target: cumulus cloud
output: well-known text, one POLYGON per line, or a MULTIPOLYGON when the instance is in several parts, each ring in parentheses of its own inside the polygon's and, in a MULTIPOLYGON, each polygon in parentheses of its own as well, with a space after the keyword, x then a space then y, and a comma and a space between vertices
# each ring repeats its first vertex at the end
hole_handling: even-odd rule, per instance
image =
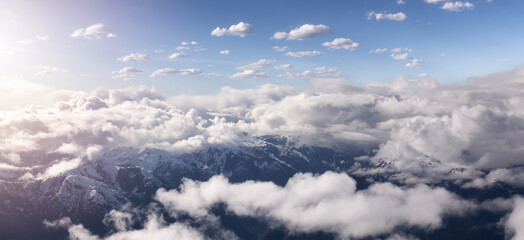
POLYGON ((237 23, 239 24, 233 25, 232 25, 228 28, 222 28, 218 27, 211 32, 211 36, 215 36, 220 37, 226 35, 237 36, 244 37, 247 35, 253 34, 255 33, 254 28, 251 24, 242 22, 237 23))
MULTIPOLYGON (((374 148, 374 152, 357 159, 370 165, 353 170, 352 174, 363 175, 385 173, 390 179, 408 183, 452 181, 465 187, 487 188, 499 182, 519 187, 522 177, 518 167, 523 155, 524 104, 522 90, 524 86, 523 65, 513 70, 470 79, 462 85, 440 84, 437 80, 425 78, 415 81, 400 77, 394 81, 357 86, 345 81, 334 68, 318 68, 302 72, 286 73, 280 76, 312 80, 312 85, 303 91, 296 91, 287 86, 265 85, 255 89, 240 89, 224 88, 217 95, 201 96, 182 95, 171 98, 168 103, 154 90, 144 87, 114 90, 99 89, 89 93, 58 90, 22 82, 14 82, 12 86, 0 84, 5 92, 2 103, 18 99, 46 105, 41 107, 31 106, 2 112, 0 120, 0 148, 2 161, 18 168, 30 163, 27 153, 36 151, 64 153, 75 155, 65 159, 73 159, 87 152, 102 148, 127 147, 152 147, 174 152, 189 152, 211 146, 240 146, 257 143, 257 136, 275 135, 280 136, 299 136, 300 143, 322 146, 336 146, 346 144, 374 148)), ((160 69, 155 74, 183 74, 198 73, 198 70, 178 69, 160 69)), ((250 78, 265 78, 268 74, 245 69, 236 76, 250 78)), ((51 161, 39 171, 33 172, 35 176, 62 160, 62 157, 51 161)))
POLYGON ((312 38, 326 34, 332 33, 331 29, 327 26, 322 24, 317 25, 305 24, 292 30, 288 33, 284 32, 276 32, 271 39, 275 39, 279 40, 284 38, 288 40, 303 40, 312 38))
POLYGON ((260 72, 256 70, 248 69, 246 70, 244 70, 241 72, 236 73, 230 76, 231 79, 256 79, 269 78, 269 76, 268 74, 264 72, 260 72))
POLYGON ((360 45, 352 40, 348 38, 336 38, 331 42, 325 42, 321 45, 327 47, 333 50, 341 49, 350 50, 352 51, 358 48, 360 45))
POLYGON ((170 74, 182 75, 199 74, 203 72, 199 69, 194 68, 184 69, 166 68, 163 69, 159 69, 155 71, 149 76, 154 77, 155 77, 159 75, 172 75, 170 74))
POLYGON ((137 61, 143 61, 148 60, 148 56, 146 54, 138 53, 131 53, 131 54, 117 58, 118 61, 126 62, 137 61))
POLYGON ((505 227, 507 235, 512 237, 512 239, 516 240, 520 240, 524 239, 524 198, 518 196, 515 200, 514 204, 514 208, 513 210, 507 219, 505 223, 505 227))
POLYGON ((406 64, 405 66, 407 67, 422 68, 422 63, 424 63, 424 61, 419 59, 412 59, 412 61, 411 62, 406 64))
POLYGON ((218 53, 220 54, 223 55, 229 55, 230 53, 230 51, 226 49, 227 50, 222 50, 218 53))
POLYGON ((75 38, 79 37, 83 37, 87 39, 100 38, 103 36, 110 38, 116 37, 116 35, 112 33, 109 29, 105 27, 103 23, 99 23, 88 26, 87 28, 80 28, 74 31, 70 36, 75 38))
POLYGON ((292 52, 290 51, 285 54, 285 55, 297 58, 307 57, 320 56, 325 54, 324 52, 318 51, 304 51, 292 52))
POLYGON ((237 70, 260 70, 269 66, 273 65, 276 61, 275 60, 271 60, 261 59, 256 62, 243 66, 237 68, 237 70))
POLYGON ((335 233, 341 238, 368 237, 388 233, 400 226, 417 227, 425 229, 435 229, 441 226, 443 216, 461 214, 465 213, 468 209, 470 204, 441 188, 431 188, 425 185, 418 185, 412 188, 403 189, 388 183, 375 184, 365 190, 356 191, 356 181, 343 173, 328 172, 321 175, 303 174, 297 174, 289 180, 285 186, 280 187, 271 182, 257 182, 249 181, 237 184, 230 183, 224 176, 215 176, 205 183, 186 179, 180 189, 167 191, 162 189, 157 192, 156 199, 175 216, 181 212, 195 218, 201 218, 211 215, 210 209, 217 204, 224 203, 228 212, 241 216, 247 216, 268 219, 284 226, 291 232, 300 232, 311 233, 322 231, 335 233), (420 212, 421 207, 426 210, 420 212))
POLYGON ((456 1, 454 2, 446 2, 442 7, 442 9, 450 11, 459 12, 465 9, 472 9, 474 6, 475 5, 469 2, 456 1))
POLYGON ((189 56, 186 53, 182 52, 176 52, 178 53, 174 53, 169 56, 170 59, 174 59, 183 58, 189 56))
POLYGON ((367 14, 368 20, 370 20, 374 19, 378 21, 383 20, 381 19, 397 21, 402 21, 406 19, 408 17, 402 12, 395 13, 385 12, 379 13, 372 11, 367 14))

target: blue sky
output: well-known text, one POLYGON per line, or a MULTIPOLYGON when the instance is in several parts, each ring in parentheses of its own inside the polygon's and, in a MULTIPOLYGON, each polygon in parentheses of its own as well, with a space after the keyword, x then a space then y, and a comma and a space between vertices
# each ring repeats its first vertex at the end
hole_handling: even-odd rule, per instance
POLYGON ((0 81, 21 80, 36 82, 61 88, 88 91, 98 87, 115 88, 144 84, 154 86, 165 96, 181 94, 208 94, 218 92, 221 87, 250 88, 266 83, 292 86, 298 89, 308 86, 311 79, 342 78, 361 85, 371 81, 390 81, 400 75, 410 79, 433 78, 446 83, 460 82, 471 76, 477 76, 510 69, 524 62, 524 14, 524 2, 517 0, 473 0, 467 1, 405 0, 400 4, 395 0, 310 1, 9 1, 0 2, 0 25, 3 31, 0 41, 0 81), (305 31, 305 40, 270 39, 277 32, 289 32, 307 24, 314 28, 327 27, 329 31, 314 37, 305 31), (211 32, 216 28, 228 28, 241 22, 249 24, 255 32, 239 36, 212 36, 211 32), (350 49, 331 49, 322 45, 337 38, 343 38, 359 45, 350 49), (241 78, 232 77, 248 68, 236 69, 265 58, 267 64, 254 70, 248 69, 252 75, 241 78), (75 30, 95 25, 100 24, 101 32, 73 37, 75 30), (146 55, 148 60, 123 62, 116 59, 134 53, 146 55), (290 57, 286 52, 321 51, 321 56, 303 57, 290 57), (177 69, 168 74, 151 77, 151 73, 161 69, 177 69), (127 67, 133 77, 119 78, 119 71, 127 67), (464 8, 444 9, 445 4, 455 4, 464 8), (171 54, 182 52, 185 57, 170 59, 171 54), (406 67, 415 60, 420 60, 420 67, 406 67), (274 51, 274 46, 287 47, 285 51, 274 51), (274 66, 291 65, 288 69, 274 69, 274 66), (384 52, 369 54, 372 50, 385 48, 384 52), (384 18, 379 19, 370 13, 380 13, 384 18), (191 74, 181 75, 187 69, 193 69, 191 74), (396 48, 402 48, 400 52, 391 52, 396 48), (402 60, 395 60, 391 55, 396 55, 402 60), (229 55, 219 54, 228 49, 229 55), (105 37, 110 33, 115 37, 105 37))

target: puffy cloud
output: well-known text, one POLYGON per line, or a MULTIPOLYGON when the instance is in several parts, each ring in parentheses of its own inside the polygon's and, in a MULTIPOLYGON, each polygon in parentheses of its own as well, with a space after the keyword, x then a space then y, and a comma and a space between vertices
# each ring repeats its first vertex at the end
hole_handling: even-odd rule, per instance
POLYGON ((131 53, 131 54, 117 58, 118 61, 126 62, 137 61, 143 61, 148 60, 148 56, 146 54, 138 53, 131 53))
POLYGON ((177 52, 179 53, 174 53, 169 56, 170 59, 174 59, 187 57, 188 55, 186 53, 182 52, 177 52))
POLYGON ((105 27, 103 23, 98 23, 89 26, 86 28, 80 28, 74 31, 70 36, 73 37, 83 37, 87 39, 99 38, 104 35, 108 38, 112 38, 117 36, 116 35, 112 33, 109 29, 105 27))
POLYGON ((277 40, 286 38, 288 40, 303 40, 312 38, 326 34, 332 33, 331 29, 327 26, 322 24, 317 25, 305 24, 301 26, 292 30, 288 33, 284 32, 276 32, 271 39, 277 39, 277 40))
POLYGON ((508 217, 505 223, 505 227, 507 235, 511 236, 513 240, 520 240, 524 239, 524 198, 520 197, 516 197, 518 198, 515 198, 514 207, 513 211, 511 213, 508 217))
POLYGON ((56 72, 63 72, 61 73, 67 72, 66 70, 58 68, 59 67, 52 67, 44 65, 39 65, 39 66, 35 68, 39 70, 35 73, 35 75, 40 76, 45 75, 49 75, 56 72))
POLYGON ((185 69, 165 68, 163 69, 159 69, 155 71, 149 76, 154 77, 155 77, 159 75, 172 75, 170 74, 182 75, 199 74, 203 72, 199 69, 194 68, 186 69, 185 69))
POLYGON ((274 64, 277 61, 273 60, 271 60, 261 59, 256 62, 243 66, 237 68, 237 70, 260 70, 264 68, 274 64))
POLYGON ((269 76, 268 74, 264 72, 260 72, 256 70, 246 69, 248 70, 244 70, 241 72, 236 73, 230 76, 230 78, 235 79, 243 79, 241 78, 248 79, 256 79, 269 78, 269 76))
POLYGON ((222 28, 218 27, 211 32, 211 36, 215 36, 220 37, 225 35, 238 36, 243 37, 250 34, 254 34, 255 33, 254 28, 251 24, 242 22, 237 23, 239 24, 233 25, 232 25, 228 28, 222 28))
POLYGON ((293 66, 290 64, 282 64, 284 65, 280 65, 273 67, 276 69, 280 69, 278 70, 285 69, 289 69, 293 66))
POLYGON ((411 62, 406 64, 405 66, 407 67, 422 68, 422 63, 424 63, 424 61, 419 59, 412 59, 412 61, 411 62))
POLYGON ((423 0, 427 3, 434 3, 445 2, 449 0, 423 0))
POLYGON ((399 4, 405 4, 405 1, 403 0, 397 0, 397 4, 401 5, 399 4))
POLYGON ((419 78, 425 78, 430 77, 432 76, 426 73, 421 73, 415 76, 419 78))
POLYGON ((220 54, 223 55, 229 55, 230 53, 230 51, 226 49, 227 50, 222 50, 218 53, 220 54))
POLYGON ((378 21, 383 20, 381 19, 397 21, 402 21, 406 19, 407 18, 406 16, 403 12, 393 13, 385 12, 379 13, 372 11, 368 13, 367 16, 369 20, 374 19, 378 21))
POLYGON ((442 7, 442 9, 450 11, 459 12, 465 9, 472 9, 474 6, 475 5, 469 2, 456 1, 454 2, 446 2, 442 7))
POLYGON ((334 50, 341 49, 352 50, 352 51, 358 48, 360 45, 352 40, 348 38, 336 38, 331 42, 325 42, 321 45, 327 47, 334 50))
POLYGON ((318 51, 304 51, 292 52, 290 51, 285 54, 285 55, 297 58, 307 57, 320 56, 325 54, 324 52, 318 51))
POLYGON ((203 218, 212 214, 210 209, 220 203, 224 203, 227 211, 240 216, 247 216, 268 219, 273 222, 283 225, 291 232, 299 232, 312 233, 320 231, 336 233, 340 238, 369 237, 392 232, 395 228, 403 226, 427 229, 434 229, 440 227, 444 216, 462 214, 468 210, 471 204, 463 200, 442 188, 431 188, 425 185, 417 185, 411 188, 402 189, 389 183, 375 184, 365 190, 356 191, 356 182, 346 174, 327 172, 321 175, 303 174, 297 174, 289 180, 285 186, 280 187, 271 182, 257 182, 249 181, 237 184, 230 183, 224 176, 216 176, 204 183, 186 179, 180 189, 167 191, 162 189, 157 192, 156 199, 175 216, 180 213, 187 214, 195 218, 203 218), (420 212, 421 207, 426 210, 420 212))

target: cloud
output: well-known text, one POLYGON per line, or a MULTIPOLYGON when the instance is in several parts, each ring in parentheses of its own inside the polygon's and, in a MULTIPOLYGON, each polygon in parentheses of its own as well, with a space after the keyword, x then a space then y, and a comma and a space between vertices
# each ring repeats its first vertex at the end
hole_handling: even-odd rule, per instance
POLYGON ((443 217, 449 215, 459 215, 467 212, 471 204, 463 200, 442 188, 431 188, 425 185, 417 185, 411 188, 402 189, 389 183, 374 184, 367 189, 357 191, 355 180, 343 173, 327 172, 321 175, 304 174, 300 173, 289 179, 286 185, 282 187, 278 186, 271 182, 258 182, 250 181, 236 184, 230 183, 224 176, 216 176, 204 183, 186 179, 180 189, 167 191, 162 189, 157 192, 156 199, 175 216, 179 212, 195 218, 203 218, 212 214, 210 209, 218 204, 224 203, 227 211, 236 215, 268 219, 276 224, 283 225, 292 233, 300 232, 311 233, 322 231, 334 233, 343 239, 377 236, 383 234, 392 232, 396 228, 402 226, 426 229, 435 229, 441 226, 443 217), (419 211, 422 206, 426 211, 419 211))
POLYGON ((391 58, 393 58, 395 60, 406 60, 410 59, 409 54, 410 53, 405 52, 407 53, 402 53, 394 54, 396 53, 391 54, 391 58))
POLYGON ((132 79, 135 78, 135 74, 143 73, 143 71, 139 69, 132 67, 125 67, 116 72, 112 72, 119 74, 111 77, 114 79, 123 79, 127 81, 132 79))
POLYGON ((360 45, 352 40, 348 38, 336 38, 331 42, 325 42, 321 45, 327 47, 333 50, 341 49, 350 50, 352 51, 358 48, 360 45))
POLYGON ((39 70, 34 74, 38 76, 49 75, 56 72, 60 72, 64 73, 67 72, 66 70, 58 68, 59 67, 52 67, 44 65, 39 65, 39 66, 35 68, 39 70))
POLYGON ((102 37, 100 36, 106 36, 107 38, 111 38, 116 37, 116 35, 112 33, 109 29, 105 27, 103 23, 98 23, 89 26, 86 28, 80 28, 74 31, 70 36, 75 38, 79 37, 83 37, 87 39, 100 38, 102 37))
POLYGON ((290 64, 282 64, 284 65, 279 65, 274 67, 274 68, 279 70, 284 69, 289 69, 293 66, 290 64))
POLYGON ((321 67, 319 67, 314 70, 307 70, 301 73, 293 73, 287 72, 283 74, 280 74, 279 77, 294 78, 308 79, 321 78, 332 78, 339 77, 341 73, 335 68, 321 67))
POLYGON ((174 59, 183 58, 188 56, 186 53, 182 52, 177 52, 179 53, 174 53, 169 56, 170 59, 174 59))
POLYGON ((230 76, 231 79, 242 79, 240 78, 249 79, 256 79, 269 78, 269 76, 268 74, 264 72, 260 72, 256 70, 248 69, 249 70, 244 70, 241 72, 236 73, 230 76))
POLYGON ((382 53, 387 51, 389 49, 385 48, 376 48, 378 49, 371 50, 370 49, 369 54, 378 53, 382 53))
POLYGON ((228 28, 222 28, 218 27, 211 32, 211 36, 215 36, 220 37, 225 35, 236 36, 244 37, 247 35, 253 34, 255 33, 254 28, 251 24, 242 22, 237 23, 239 24, 233 25, 231 25, 228 30, 228 28))
POLYGON ((131 54, 117 58, 118 61, 126 62, 137 61, 143 61, 148 60, 148 56, 146 54, 138 53, 131 53, 131 54))
POLYGON ((318 51, 304 51, 292 52, 290 51, 285 54, 285 55, 297 58, 307 57, 320 56, 325 54, 324 52, 318 51))
POLYGON ((413 59, 411 62, 406 64, 405 66, 407 67, 422 68, 422 63, 424 63, 424 61, 419 59, 413 59))
POLYGON ((154 77, 155 77, 159 75, 172 75, 170 74, 183 75, 198 74, 202 73, 202 71, 198 69, 194 68, 184 69, 166 68, 162 69, 160 69, 155 71, 149 76, 154 77))
POLYGON ((383 20, 381 19, 397 21, 402 21, 406 19, 407 18, 405 14, 403 12, 393 13, 386 12, 378 13, 372 11, 367 14, 368 20, 370 20, 374 19, 378 21, 383 20))
POLYGON ((38 41, 45 41, 49 40, 49 36, 45 35, 43 36, 37 35, 32 39, 27 39, 18 41, 19 44, 24 45, 31 45, 37 42, 38 41))
POLYGON ((261 59, 256 62, 243 66, 237 68, 237 70, 260 70, 269 66, 273 65, 276 61, 275 60, 271 60, 261 59))
POLYGON ((230 51, 226 49, 227 50, 222 50, 218 53, 220 54, 223 55, 229 55, 230 53, 230 51))
POLYGON ((421 73, 415 76, 419 78, 425 78, 430 77, 432 76, 426 73, 421 73))
POLYGON ((472 9, 474 6, 475 5, 469 2, 456 1, 454 2, 446 2, 442 7, 442 9, 450 11, 459 12, 465 9, 472 9))
POLYGON ((449 0, 423 0, 427 3, 434 3, 445 2, 449 0))
POLYGON ((397 4, 402 5, 400 4, 405 4, 405 1, 403 0, 397 0, 397 4))
POLYGON ((68 160, 64 160, 52 165, 48 168, 47 168, 43 174, 39 174, 37 175, 37 179, 45 179, 45 178, 57 176, 62 173, 69 170, 74 169, 79 166, 81 162, 81 158, 76 158, 74 159, 68 160))
POLYGON ((288 47, 286 46, 281 47, 277 46, 273 46, 272 49, 274 49, 274 50, 279 52, 283 52, 288 50, 288 47))
POLYGON ((305 24, 301 26, 292 30, 288 33, 284 32, 276 32, 271 39, 277 39, 277 40, 286 38, 288 40, 303 40, 312 38, 326 34, 332 33, 331 29, 327 26, 322 24, 317 25, 305 24))
POLYGON ((505 237, 511 236, 511 239, 517 240, 521 240, 524 239, 524 199, 520 196, 516 198, 515 197, 514 208, 513 210, 505 222, 505 227, 507 236, 505 237))

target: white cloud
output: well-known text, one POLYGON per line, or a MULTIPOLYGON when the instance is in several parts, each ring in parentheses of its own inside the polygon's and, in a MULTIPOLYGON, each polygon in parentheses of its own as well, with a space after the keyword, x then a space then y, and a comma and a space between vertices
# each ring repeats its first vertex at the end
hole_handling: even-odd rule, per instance
POLYGON ((183 58, 189 56, 186 53, 182 52, 176 52, 178 53, 174 53, 169 56, 169 59, 174 59, 183 58))
POLYGON ((408 48, 392 48, 394 49, 389 50, 393 53, 408 52, 412 52, 412 49, 408 48))
POLYGON ((510 238, 516 240, 520 240, 524 239, 524 199, 520 196, 515 198, 514 203, 514 208, 513 210, 505 222, 506 237, 504 238, 508 239, 510 238))
POLYGON ((131 54, 117 58, 118 61, 126 62, 137 61, 143 61, 148 60, 148 56, 146 54, 138 53, 131 53, 131 54))
POLYGON ((279 77, 296 78, 308 79, 321 78, 335 78, 340 76, 340 72, 335 68, 321 67, 319 67, 314 70, 307 70, 301 73, 293 73, 287 72, 283 74, 280 74, 279 77))
POLYGON ((385 48, 376 48, 378 49, 371 50, 370 49, 369 54, 378 53, 383 53, 387 51, 389 49, 385 48))
POLYGON ((391 58, 393 58, 395 60, 405 60, 410 59, 409 55, 406 51, 405 53, 400 53, 394 54, 396 53, 391 54, 391 58))
POLYGON ((332 33, 331 29, 327 26, 322 24, 317 25, 305 24, 301 26, 292 30, 288 33, 284 32, 276 32, 271 39, 277 39, 277 40, 286 38, 288 40, 303 40, 312 38, 326 34, 331 33, 332 33))
POLYGON ((405 14, 403 12, 393 13, 385 12, 379 13, 372 11, 368 13, 367 16, 369 20, 374 19, 378 21, 382 20, 383 19, 397 21, 402 21, 406 19, 407 18, 405 14))
POLYGON ((324 52, 318 51, 304 51, 292 52, 290 51, 285 54, 285 55, 297 58, 307 57, 320 56, 325 54, 324 52))
POLYGON ((228 30, 228 28, 222 28, 218 27, 211 32, 211 36, 215 36, 220 37, 225 35, 238 36, 243 37, 250 34, 254 34, 255 33, 254 28, 251 24, 242 22, 237 23, 239 24, 233 25, 231 25, 228 30))
POLYGON ((421 73, 416 76, 416 77, 421 78, 425 78, 430 77, 432 76, 426 73, 421 73))
POLYGON ((39 70, 34 74, 38 76, 49 75, 56 72, 60 72, 64 73, 67 72, 66 70, 58 68, 59 67, 52 67, 44 65, 40 65, 35 69, 39 70))
POLYGON ((325 42, 321 45, 327 47, 334 50, 341 49, 352 50, 352 51, 358 48, 360 45, 352 40, 348 38, 336 38, 331 42, 325 42))
POLYGON ((283 69, 289 69, 293 66, 290 64, 282 64, 284 65, 280 65, 273 67, 276 69, 280 69, 278 70, 283 69))
POLYGON ((107 28, 102 23, 99 23, 88 26, 87 28, 80 28, 74 31, 70 36, 73 37, 83 37, 87 39, 100 38, 102 37, 100 36, 105 36, 109 38, 116 37, 116 35, 114 34, 107 28))
POLYGON ((286 46, 281 47, 277 46, 273 46, 272 49, 274 49, 274 50, 279 52, 283 52, 288 50, 288 47, 286 46))
POLYGON ((381 183, 373 185, 367 189, 357 191, 355 180, 343 173, 329 172, 316 176, 309 173, 303 174, 297 174, 289 180, 285 186, 281 187, 271 182, 256 182, 250 181, 236 184, 230 183, 224 176, 216 176, 205 182, 186 180, 179 190, 166 191, 162 189, 157 192, 156 199, 174 214, 183 213, 195 218, 203 218, 212 214, 210 209, 220 203, 224 203, 228 212, 241 216, 256 217, 283 225, 292 232, 300 232, 311 233, 323 231, 337 234, 342 239, 369 237, 392 232, 395 228, 403 226, 427 229, 435 229, 441 226, 443 217, 449 215, 459 215, 468 211, 470 203, 459 199, 458 197, 442 188, 431 188, 425 185, 417 185, 411 188, 402 189, 389 183, 381 183), (420 212, 422 206, 425 210, 420 212))
POLYGON ((139 69, 132 67, 125 67, 114 73, 115 73, 119 74, 111 77, 114 79, 123 79, 127 81, 132 79, 136 77, 135 76, 134 74, 142 73, 143 71, 139 69))
POLYGON ((19 44, 24 45, 30 45, 36 43, 38 41, 45 41, 49 40, 49 36, 45 35, 45 36, 36 35, 33 39, 27 39, 18 41, 19 44))
POLYGON ((256 79, 269 78, 269 76, 268 74, 264 72, 260 72, 256 70, 255 70, 247 69, 249 70, 244 70, 241 72, 236 73, 230 76, 231 79, 256 79))
POLYGON ((475 5, 469 2, 456 1, 454 2, 446 2, 442 7, 442 9, 450 11, 459 12, 465 9, 472 9, 474 6, 475 5))
POLYGON ((424 63, 424 61, 419 59, 412 59, 412 61, 411 62, 406 64, 405 66, 407 67, 422 68, 422 63, 424 63))
POLYGON ((403 0, 397 0, 397 4, 402 5, 400 4, 405 4, 405 1, 403 0))
POLYGON ((43 174, 39 174, 37 175, 37 179, 45 179, 45 178, 57 176, 62 173, 66 171, 71 170, 79 166, 82 160, 80 158, 76 158, 74 159, 68 160, 64 160, 52 165, 48 168, 47 168, 43 174))
POLYGON ((243 66, 237 68, 237 70, 260 70, 269 66, 273 65, 276 61, 275 60, 271 60, 261 59, 256 62, 243 66))
POLYGON ((229 55, 230 53, 230 51, 226 49, 227 50, 222 50, 218 53, 220 54, 223 55, 229 55))
POLYGON ((184 69, 166 68, 162 69, 160 69, 155 71, 149 76, 154 77, 155 77, 159 75, 172 75, 170 74, 183 75, 198 74, 202 73, 202 71, 198 69, 194 68, 184 69))
POLYGON ((445 2, 449 0, 423 0, 427 3, 434 3, 445 2))

